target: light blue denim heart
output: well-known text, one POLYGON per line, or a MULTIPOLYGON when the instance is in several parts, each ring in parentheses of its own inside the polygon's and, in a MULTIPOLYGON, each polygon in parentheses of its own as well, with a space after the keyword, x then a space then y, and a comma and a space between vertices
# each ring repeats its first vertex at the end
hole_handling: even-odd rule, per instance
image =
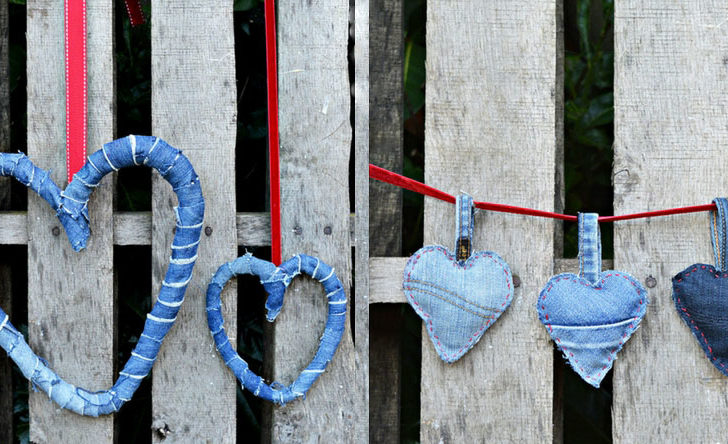
POLYGON ((476 344, 485 332, 502 314, 512 302, 512 278, 508 264, 495 253, 488 251, 470 252, 473 223, 473 204, 471 196, 461 195, 457 197, 457 238, 456 245, 457 257, 444 247, 432 245, 421 248, 408 260, 404 272, 403 289, 408 301, 425 323, 427 331, 439 356, 448 363, 455 362, 476 344))
POLYGON ((539 317, 557 346, 574 370, 589 384, 598 387, 606 374, 612 367, 617 354, 637 328, 645 313, 648 302, 647 292, 637 280, 628 274, 617 271, 601 271, 601 244, 596 213, 579 213, 579 244, 580 274, 566 273, 552 277, 541 292, 537 305, 539 317))

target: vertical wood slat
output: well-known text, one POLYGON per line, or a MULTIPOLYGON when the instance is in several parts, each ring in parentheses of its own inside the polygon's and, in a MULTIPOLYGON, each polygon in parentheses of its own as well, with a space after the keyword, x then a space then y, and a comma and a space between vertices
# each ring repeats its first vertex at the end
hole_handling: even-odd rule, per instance
MULTIPOLYGON (((0 152, 10 152, 10 116, 9 77, 9 33, 8 2, 0 2, 0 152)), ((0 442, 12 442, 14 438, 13 425, 13 407, 12 360, 4 353, 0 353, 0 442)), ((12 319, 12 276, 8 260, 0 264, 0 306, 12 319)), ((10 203, 10 179, 4 179, 0 181, 0 210, 8 210, 10 203)))
MULTIPOLYGON (((115 330, 113 278, 112 212, 113 177, 107 177, 95 191, 89 203, 92 233, 85 251, 74 253, 65 235, 52 236, 52 228, 60 225, 53 210, 33 192, 28 194, 28 328, 31 346, 39 356, 44 357, 58 374, 69 382, 93 390, 107 389, 113 382, 114 338, 115 330)), ((52 0, 30 0, 27 4, 27 89, 28 155, 38 166, 52 171, 51 176, 59 186, 65 187, 65 116, 64 17, 63 2, 52 0)), ((113 137, 114 118, 113 5, 110 0, 89 2, 87 11, 88 101, 88 151, 93 152, 113 137)), ((30 414, 30 440, 36 442, 113 443, 113 415, 102 418, 86 418, 60 409, 44 393, 31 391, 29 400, 30 414)))
MULTIPOLYGON (((725 3, 692 1, 676 3, 622 0, 615 3, 615 159, 614 164, 615 214, 686 205, 707 203, 728 188, 724 146, 728 133, 726 110, 728 94, 728 29, 725 25, 728 9, 725 3)), ((673 303, 671 277, 695 262, 713 263, 707 213, 622 222, 615 226, 615 265, 643 281, 649 274, 656 278, 657 286, 649 289, 650 304, 640 328, 625 346, 615 364, 612 428, 614 442, 723 442, 728 428, 728 379, 712 366, 688 328, 677 314, 673 303)))
MULTIPOLYGON (((280 0, 278 4, 279 103, 280 107, 282 242, 284 260, 299 253, 315 256, 334 267, 348 294, 348 316, 352 316, 351 281, 351 249, 348 224, 350 211, 348 178, 352 133, 350 122, 350 91, 347 56, 349 9, 349 0, 280 0)), ((358 435, 360 415, 367 407, 356 384, 356 355, 351 332, 348 328, 333 359, 305 399, 272 409, 270 439, 274 442, 365 442, 366 434, 358 435)), ((289 384, 310 361, 318 347, 328 310, 327 300, 319 283, 297 278, 286 292, 286 304, 274 324, 272 352, 273 379, 289 384)))
MULTIPOLYGON (((556 1, 536 2, 517 0, 494 2, 469 0, 454 2, 428 2, 425 182, 454 195, 462 189, 477 198, 549 210, 554 207, 556 142, 556 28, 557 6, 556 1)), ((474 249, 496 251, 509 263, 512 272, 522 280, 509 309, 485 334, 478 344, 455 364, 447 365, 438 357, 427 334, 423 331, 421 413, 421 442, 474 442, 491 439, 501 442, 547 442, 552 440, 552 347, 546 331, 539 322, 534 305, 539 291, 552 272, 554 228, 552 221, 505 214, 479 213, 475 220, 474 249)), ((425 199, 425 244, 439 243, 453 249, 455 225, 454 206, 434 199, 425 199)))
MULTIPOLYGON (((168 426, 173 442, 235 442, 236 428, 235 378, 220 358, 209 333, 205 309, 205 289, 214 271, 221 265, 237 257, 235 214, 235 172, 236 108, 235 61, 232 2, 222 3, 213 0, 173 2, 152 0, 152 126, 154 134, 183 151, 189 158, 200 178, 206 203, 204 226, 213 229, 209 236, 203 231, 195 269, 176 323, 165 340, 153 372, 153 442, 161 442, 164 437, 155 431, 168 426)), ((152 208, 153 218, 152 259, 154 296, 158 293, 168 262, 175 218, 172 209, 177 203, 170 186, 155 172, 153 176, 152 208)), ((235 344, 237 303, 235 282, 231 282, 222 293, 223 309, 227 332, 235 344)))
POLYGON ((370 368, 369 345, 370 341, 369 268, 369 191, 368 165, 369 161, 370 92, 369 21, 369 0, 359 0, 354 3, 354 103, 354 134, 355 238, 354 290, 356 297, 352 304, 355 324, 356 384, 358 388, 357 411, 357 421, 354 426, 354 433, 362 443, 369 443, 369 413, 366 409, 369 404, 370 368))
MULTIPOLYGON (((403 0, 373 0, 371 22, 372 36, 370 42, 371 59, 369 105, 371 109, 369 127, 371 163, 396 172, 402 172, 403 153, 403 0)), ((371 307, 369 425, 370 441, 378 443, 397 443, 400 439, 400 425, 401 339, 400 328, 402 324, 400 305, 378 304, 371 307)), ((402 189, 377 181, 369 181, 370 207, 369 215, 370 253, 374 256, 400 256, 402 252, 402 189)))

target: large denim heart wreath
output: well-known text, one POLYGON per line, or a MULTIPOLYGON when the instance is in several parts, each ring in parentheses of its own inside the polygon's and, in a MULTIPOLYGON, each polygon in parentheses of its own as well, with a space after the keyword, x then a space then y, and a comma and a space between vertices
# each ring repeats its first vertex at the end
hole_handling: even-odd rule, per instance
POLYGON ((601 242, 598 223, 598 215, 594 213, 578 213, 580 274, 564 273, 552 277, 541 292, 537 305, 539 317, 557 346, 574 370, 589 384, 598 387, 606 374, 612 367, 617 354, 638 327, 645 313, 648 302, 646 290, 636 279, 626 273, 612 270, 601 272, 601 242))
POLYGON ((261 260, 248 253, 231 262, 221 265, 213 277, 207 289, 207 306, 208 324, 221 357, 245 388, 257 396, 281 405, 298 398, 303 398, 308 390, 323 372, 335 353, 343 334, 346 320, 346 297, 344 289, 333 268, 316 258, 301 254, 295 256, 277 267, 270 262, 261 260), (318 350, 308 367, 300 373, 296 380, 288 387, 276 382, 269 385, 259 376, 253 372, 232 346, 224 328, 224 321, 222 315, 220 294, 226 283, 234 276, 244 274, 257 276, 268 294, 266 304, 267 320, 272 323, 281 311, 285 292, 293 278, 302 273, 322 283, 328 302, 328 318, 318 350))
POLYGON ((456 256, 442 246, 424 246, 410 257, 404 269, 403 289, 408 301, 425 323, 425 327, 438 354, 445 362, 452 363, 459 359, 478 342, 486 330, 498 319, 511 303, 513 292, 512 276, 508 264, 495 253, 488 251, 471 252, 474 215, 473 198, 463 194, 456 197, 456 256))
POLYGON ((716 266, 697 263, 688 267, 673 278, 673 297, 678 313, 693 334, 711 363, 720 371, 728 377, 728 232, 727 221, 728 211, 728 201, 724 198, 717 198, 713 201, 718 209, 710 213, 711 237, 716 266))
POLYGON ((51 370, 45 360, 35 355, 18 330, 10 323, 8 315, 0 308, 0 344, 34 386, 38 387, 60 406, 82 415, 96 416, 115 412, 131 398, 143 379, 149 374, 165 336, 174 323, 184 297, 196 259, 204 212, 204 202, 199 179, 188 159, 179 151, 157 137, 131 136, 105 144, 102 149, 90 155, 87 162, 62 192, 52 180, 47 172, 37 167, 23 154, 0 154, 0 175, 12 176, 40 195, 55 211, 75 252, 83 249, 90 234, 87 202, 93 190, 105 175, 124 167, 142 165, 154 168, 170 183, 178 198, 179 204, 175 209, 176 225, 170 261, 156 302, 147 317, 143 332, 115 384, 108 390, 93 392, 69 384, 51 370))

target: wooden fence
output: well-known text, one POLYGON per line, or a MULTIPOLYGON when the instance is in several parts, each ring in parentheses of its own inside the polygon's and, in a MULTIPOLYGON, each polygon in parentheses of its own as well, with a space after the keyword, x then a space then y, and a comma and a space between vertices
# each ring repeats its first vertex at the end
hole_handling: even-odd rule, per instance
MULTIPOLYGON (((478 199, 555 211, 563 210, 563 58, 562 1, 498 1, 464 0, 427 2, 425 161, 425 182, 454 195, 463 189, 478 199)), ((726 99, 728 91, 728 7, 722 3, 615 0, 615 136, 613 177, 615 214, 708 202, 728 189, 724 144, 728 134, 726 99)), ((562 259, 559 225, 547 220, 481 211, 475 219, 474 247, 499 252, 520 279, 511 307, 466 356, 451 366, 440 361, 426 334, 422 334, 420 437, 423 442, 561 442, 563 437, 563 393, 553 359, 561 360, 538 318, 534 304, 541 288, 553 273, 579 270, 575 259, 562 259)), ((616 223, 614 227, 614 258, 613 268, 627 271, 644 283, 649 275, 655 278, 646 317, 615 363, 613 379, 612 441, 616 442, 725 442, 728 435, 728 380, 709 363, 695 339, 675 311, 671 295, 671 277, 694 262, 713 262, 705 213, 616 223)), ((400 249, 402 228, 400 191, 388 185, 371 183, 370 289, 372 306, 370 419, 372 443, 399 441, 399 388, 401 343, 382 329, 393 315, 392 304, 406 303, 400 287, 405 260, 400 249)), ((395 170, 402 168, 401 79, 402 39, 402 1, 373 0, 371 20, 371 162, 395 170)), ((452 205, 425 198, 424 244, 437 243, 452 248, 454 221, 452 205)))
MULTIPOLYGON (((367 181, 367 161, 395 170, 402 165, 401 0, 348 1, 344 0, 279 0, 278 25, 284 257, 304 251, 330 263, 350 289, 351 325, 330 367, 304 401, 267 410, 263 440, 277 442, 396 442, 399 438, 400 343, 389 332, 394 304, 403 304, 401 241, 401 191, 367 181), (349 78, 348 36, 354 35, 353 81, 349 78), (354 187, 354 218, 350 209, 350 186, 354 187), (369 303, 373 307, 370 356, 369 303), (348 183, 350 163, 354 165, 354 185, 348 183)), ((557 211, 563 208, 563 46, 561 1, 429 1, 427 27, 425 181, 452 194, 464 190, 481 199, 557 211)), ((235 154, 236 95, 232 2, 152 0, 152 132, 187 153, 201 178, 208 205, 196 273, 176 325, 167 338, 152 375, 152 442, 234 442, 236 434, 235 381, 220 361, 206 327, 203 291, 216 266, 237 256, 237 246, 269 244, 268 215, 235 212, 235 154)), ((692 0, 669 4, 655 0, 617 0, 615 22, 615 108, 614 211, 620 213, 707 202, 727 188, 722 144, 728 135, 725 98, 728 93, 728 5, 692 0)), ((578 269, 575 260, 561 258, 560 226, 548 220, 481 212, 476 218, 475 247, 500 252, 520 281, 511 307, 472 351, 454 365, 444 364, 433 351, 426 334, 422 338, 420 435, 423 442, 558 442, 562 441, 562 392, 554 366, 553 347, 533 307, 540 288, 553 273, 578 269)), ((151 212, 124 213, 113 210, 114 182, 108 178, 91 199, 92 237, 88 250, 74 255, 63 236, 53 235, 58 222, 37 196, 29 196, 27 213, 0 212, 0 243, 28 245, 28 329, 30 344, 67 380, 94 390, 111 386, 118 368, 115 351, 116 297, 113 245, 151 245, 153 295, 159 289, 171 239, 173 198, 167 185, 154 174, 151 212)), ((656 281, 646 319, 615 363, 612 432, 614 442, 724 442, 727 435, 728 380, 712 367, 674 310, 669 278, 690 263, 711 260, 706 216, 700 214, 615 223, 615 268, 656 281)), ((64 183, 64 128, 63 3, 52 0, 27 0, 27 154, 59 183, 64 183)), ((293 284, 275 328, 267 361, 272 379, 291 380, 315 351, 326 312, 319 287, 305 281, 293 284)), ((115 136, 113 1, 89 0, 89 147, 96 148, 115 136)), ((30 439, 35 442, 115 442, 115 416, 91 420, 60 410, 41 393, 30 393, 30 439)), ((451 205, 426 199, 424 242, 451 245, 454 222, 451 205)), ((12 439, 7 361, 0 362, 0 442, 12 439)), ((0 82, 0 145, 8 148, 7 82, 0 82)), ((236 290, 231 284, 223 295, 228 332, 235 338, 236 290)), ((0 268, 0 304, 9 311, 8 267, 0 268)), ((0 38, 0 66, 7 69, 7 37, 0 38)), ((7 3, 1 3, 0 29, 7 29, 7 3)))
MULTIPOLYGON (((274 442, 329 442, 366 441, 368 381, 367 216, 368 3, 356 4, 357 65, 353 88, 358 100, 352 100, 348 53, 350 10, 349 0, 279 0, 278 21, 283 257, 299 253, 314 255, 332 265, 349 290, 351 329, 347 331, 332 363, 305 401, 267 411, 263 439, 274 442), (351 160, 356 166, 355 218, 351 217, 348 175, 351 160)), ((238 246, 271 245, 267 213, 236 213, 235 167, 246 158, 235 158, 237 99, 232 1, 151 1, 152 132, 185 152, 199 174, 206 200, 205 228, 192 281, 176 324, 165 341, 152 373, 152 442, 234 442, 236 438, 236 380, 220 359, 207 327, 204 290, 216 267, 238 256, 238 246)), ((152 245, 152 296, 158 292, 168 260, 174 225, 172 206, 177 202, 168 185, 155 173, 152 177, 151 212, 117 212, 113 206, 115 180, 106 178, 90 201, 92 238, 86 251, 73 254, 55 216, 37 196, 29 195, 27 213, 0 213, 0 243, 28 246, 28 333, 30 345, 67 381, 93 390, 111 387, 120 366, 115 354, 116 307, 125 295, 116 295, 113 245, 152 245)), ((53 180, 65 187, 64 10, 61 0, 27 0, 27 153, 39 167, 52 170, 53 180)), ((326 302, 319 285, 299 279, 289 288, 285 307, 274 326, 266 363, 270 379, 292 381, 316 351, 326 316, 326 302)), ((88 0, 88 43, 89 151, 115 138, 114 1, 88 0)), ((35 442, 115 443, 115 416, 85 418, 59 409, 42 393, 30 392, 30 441, 35 442)), ((5 74, 0 91, 0 135, 5 152, 8 148, 8 2, 0 2, 0 57, 5 74)), ((0 443, 12 441, 12 400, 7 359, 0 364, 0 443)), ((235 339, 237 302, 234 282, 223 293, 226 330, 235 339)), ((11 309, 7 290, 0 297, 4 309, 11 309)), ((4 288, 8 270, 0 270, 4 288)))

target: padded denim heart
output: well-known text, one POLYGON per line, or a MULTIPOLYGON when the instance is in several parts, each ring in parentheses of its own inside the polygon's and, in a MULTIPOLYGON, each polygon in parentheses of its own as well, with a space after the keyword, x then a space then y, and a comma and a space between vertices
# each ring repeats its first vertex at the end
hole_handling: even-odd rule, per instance
POLYGON ((601 245, 596 213, 579 213, 579 240, 580 274, 566 273, 552 277, 541 292, 537 305, 539 317, 557 346, 574 370, 589 384, 597 388, 606 374, 613 365, 616 355, 638 327, 645 313, 648 302, 646 290, 636 279, 625 273, 612 270, 601 272, 601 245))
POLYGON ((332 268, 317 258, 301 254, 293 257, 277 267, 270 262, 258 259, 249 253, 219 267, 208 286, 206 307, 208 318, 208 325, 215 341, 217 349, 225 363, 234 373, 244 388, 261 398, 283 405, 297 398, 304 398, 307 391, 323 372, 335 353, 343 334, 346 322, 346 296, 343 286, 332 268), (318 350, 308 367, 302 371, 293 383, 287 387, 277 382, 268 385, 262 378, 249 369, 248 365, 233 348, 225 331, 222 314, 220 294, 226 283, 234 276, 244 274, 257 276, 268 294, 266 306, 268 322, 273 322, 281 310, 286 289, 294 278, 303 272, 322 284, 328 301, 328 318, 318 350))
POLYGON ((91 193, 105 175, 122 167, 144 165, 157 169, 172 186, 179 200, 179 206, 175 208, 177 222, 170 261, 158 298, 147 318, 143 332, 114 386, 109 390, 93 392, 68 384, 52 371, 44 360, 34 354, 19 331, 14 328, 5 312, 0 309, 0 344, 34 386, 44 391, 60 406, 82 415, 96 416, 117 411, 133 394, 152 368, 163 339, 175 321, 195 264, 204 212, 204 201, 198 177, 187 158, 159 138, 143 136, 130 136, 106 144, 102 149, 90 155, 87 162, 63 191, 54 183, 47 172, 37 167, 23 154, 0 154, 0 175, 12 176, 36 192, 51 205, 65 229, 67 236, 74 250, 78 251, 84 248, 90 232, 87 203, 91 193))
POLYGON ((728 273, 722 272, 707 264, 694 264, 676 275, 673 279, 673 297, 678 313, 694 335, 710 362, 720 371, 728 377, 728 273))
POLYGON ((648 301, 646 291, 634 278, 624 273, 609 270, 601 273, 599 280, 595 286, 585 279, 570 273, 559 274, 551 278, 541 293, 538 308, 540 320, 546 327, 550 335, 572 367, 586 382, 597 387, 612 366, 616 355, 637 328, 645 313, 648 301))
POLYGON ((437 246, 426 246, 419 250, 410 258, 405 266, 403 288, 408 301, 425 323, 427 331, 440 357, 450 364, 460 358, 478 342, 484 333, 503 313, 512 301, 512 278, 508 264, 495 253, 488 251, 475 252, 466 261, 459 263, 453 254, 443 247, 437 246))

